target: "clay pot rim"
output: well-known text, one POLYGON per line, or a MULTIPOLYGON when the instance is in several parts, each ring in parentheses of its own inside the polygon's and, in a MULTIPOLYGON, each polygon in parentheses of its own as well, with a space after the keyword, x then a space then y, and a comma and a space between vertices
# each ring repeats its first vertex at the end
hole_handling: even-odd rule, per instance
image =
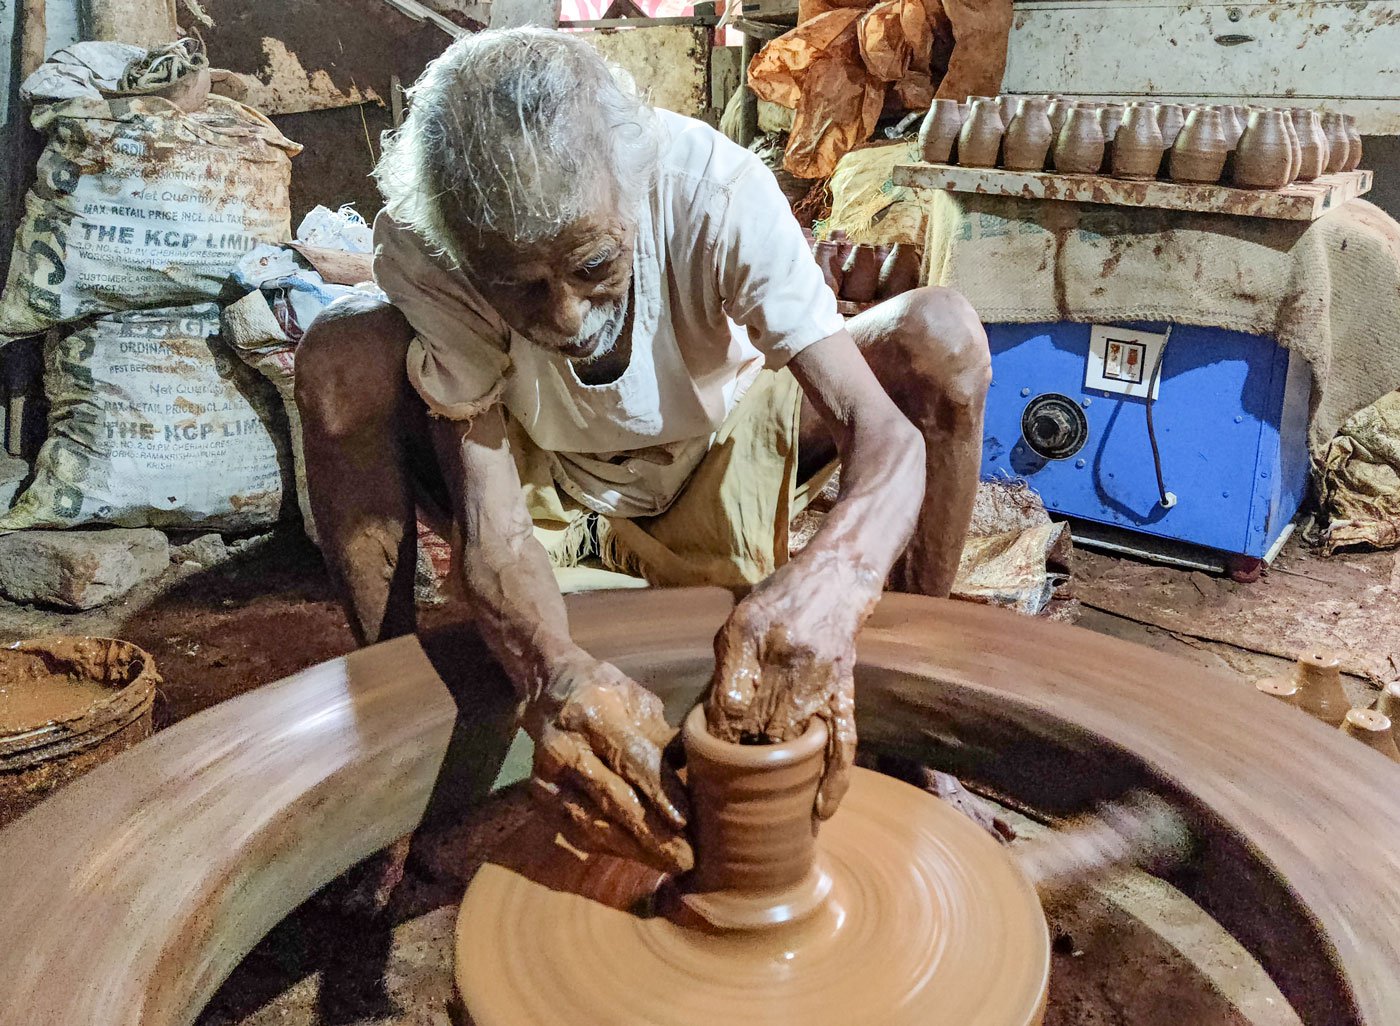
POLYGON ((744 745, 719 739, 709 732, 703 705, 696 705, 684 719, 682 729, 682 738, 687 751, 712 762, 742 770, 770 770, 797 764, 813 757, 825 749, 828 738, 828 729, 823 721, 814 719, 802 736, 790 741, 773 744, 744 745))
POLYGON ((161 681, 151 654, 133 643, 119 639, 84 635, 55 635, 41 638, 23 640, 4 645, 0 652, 50 652, 53 642, 89 642, 123 649, 141 659, 141 670, 125 684, 109 684, 109 694, 72 716, 44 723, 12 733, 0 734, 0 770, 13 770, 64 756, 93 746, 147 713, 153 705, 157 686, 161 681))

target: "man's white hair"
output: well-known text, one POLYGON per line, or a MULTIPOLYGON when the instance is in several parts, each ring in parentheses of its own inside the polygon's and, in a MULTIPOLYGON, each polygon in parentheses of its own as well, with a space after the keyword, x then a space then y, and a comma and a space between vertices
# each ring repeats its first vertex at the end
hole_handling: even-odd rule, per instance
POLYGON ((623 209, 642 200, 657 166, 659 128, 654 112, 642 102, 625 73, 613 70, 590 45, 575 36, 539 27, 484 32, 458 40, 428 67, 410 92, 409 114, 400 129, 388 139, 375 172, 390 215, 465 266, 464 249, 486 232, 529 243, 552 237, 572 222, 615 204, 623 209))

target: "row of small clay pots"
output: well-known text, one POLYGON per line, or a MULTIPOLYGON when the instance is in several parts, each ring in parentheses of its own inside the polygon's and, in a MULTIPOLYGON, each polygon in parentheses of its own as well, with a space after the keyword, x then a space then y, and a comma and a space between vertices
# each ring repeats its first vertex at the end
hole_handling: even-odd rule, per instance
POLYGON ((1295 180, 1311 180, 1321 174, 1355 169, 1361 158, 1361 140, 1353 117, 1329 112, 1321 116, 1307 108, 1282 109, 1140 103, 1124 105, 1077 102, 1053 97, 970 97, 967 104, 935 99, 926 116, 918 139, 922 158, 931 163, 957 163, 971 167, 1004 167, 1011 170, 1096 174, 1108 169, 1116 178, 1151 179, 1161 174, 1179 182, 1215 183, 1227 172, 1233 184, 1251 188, 1279 188, 1295 180), (1004 123, 1003 112, 1014 107, 1015 113, 1004 123))
POLYGON ((921 254, 918 247, 909 244, 875 245, 853 243, 847 239, 844 232, 837 230, 827 239, 813 244, 815 258, 830 288, 840 299, 855 303, 864 303, 887 299, 918 287, 921 267, 921 254))

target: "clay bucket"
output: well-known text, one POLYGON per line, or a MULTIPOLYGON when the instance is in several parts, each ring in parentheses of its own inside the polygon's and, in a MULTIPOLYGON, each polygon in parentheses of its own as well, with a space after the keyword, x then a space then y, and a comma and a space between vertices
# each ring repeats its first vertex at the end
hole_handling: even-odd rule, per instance
POLYGON ((819 865, 813 805, 823 767, 828 729, 816 720, 803 736, 791 742, 767 745, 741 745, 717 739, 708 732, 702 706, 694 708, 683 723, 682 737, 687 757, 687 784, 691 799, 696 865, 682 884, 683 905, 720 929, 758 929, 793 922, 812 914, 830 894, 831 880, 819 865))
POLYGON ((150 655, 133 644, 111 639, 60 636, 10 645, 0 651, 0 827, 14 820, 59 788, 151 735, 153 701, 160 679, 150 655), (37 683, 46 683, 42 704, 38 702, 37 683), (19 724, 30 709, 35 721, 19 724), (62 693, 71 686, 71 699, 62 693))

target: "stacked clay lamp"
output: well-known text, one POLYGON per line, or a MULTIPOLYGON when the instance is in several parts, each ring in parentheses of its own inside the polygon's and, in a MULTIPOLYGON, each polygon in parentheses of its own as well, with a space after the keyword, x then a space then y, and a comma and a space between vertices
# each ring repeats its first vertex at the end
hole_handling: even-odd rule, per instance
POLYGON ((1294 182, 1355 170, 1361 161, 1361 140, 1354 116, 1302 108, 1136 102, 1128 104, 1072 100, 1061 96, 969 97, 967 105, 944 99, 935 100, 925 117, 918 139, 919 158, 927 163, 1028 172, 1110 176, 1119 179, 1145 181, 1164 178, 1177 183, 1197 185, 1223 184, 1253 190, 1278 190, 1294 182))
POLYGON ((962 1026, 1035 1026, 1044 1016, 1050 955, 1048 929, 1033 886, 998 842, 953 807, 893 778, 857 768, 838 813, 818 828, 811 814, 827 745, 826 727, 817 722, 797 741, 764 745, 735 745, 709 735, 702 708, 688 716, 682 729, 696 863, 693 872, 674 879, 620 858, 578 852, 560 842, 541 845, 520 867, 486 863, 468 887, 458 918, 455 967, 459 995, 473 1026, 598 1026, 605 1023, 693 1026, 754 1022, 787 1022, 815 1026, 958 1024, 962 1026))

